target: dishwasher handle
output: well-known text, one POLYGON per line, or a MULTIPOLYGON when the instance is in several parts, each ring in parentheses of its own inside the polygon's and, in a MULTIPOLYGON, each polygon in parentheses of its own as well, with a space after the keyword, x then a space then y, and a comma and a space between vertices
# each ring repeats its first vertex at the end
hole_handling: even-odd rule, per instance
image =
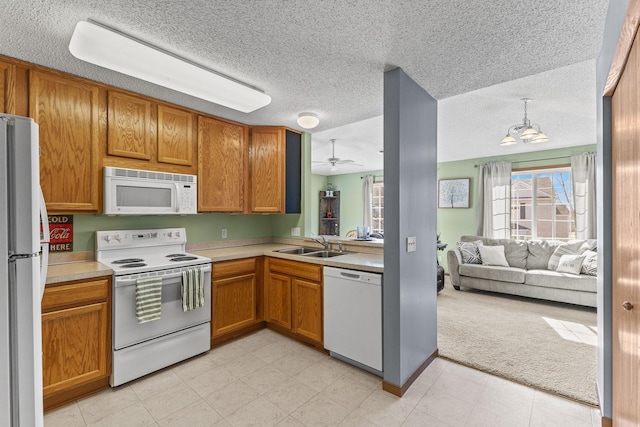
POLYGON ((340 272, 341 277, 343 277, 355 280, 359 280, 361 277, 361 275, 359 274, 347 272, 340 272))

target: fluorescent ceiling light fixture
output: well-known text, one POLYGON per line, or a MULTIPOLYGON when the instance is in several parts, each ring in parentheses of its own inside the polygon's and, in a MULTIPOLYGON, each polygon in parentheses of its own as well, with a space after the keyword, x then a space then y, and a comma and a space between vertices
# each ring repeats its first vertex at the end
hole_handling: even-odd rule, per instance
POLYGON ((263 92, 169 53, 119 32, 91 22, 81 21, 76 26, 69 45, 70 52, 78 59, 171 89, 246 113, 254 111, 271 103, 271 97, 263 92))
POLYGON ((299 114, 297 121, 298 125, 306 129, 310 129, 316 127, 319 123, 319 119, 316 113, 305 112, 299 114))

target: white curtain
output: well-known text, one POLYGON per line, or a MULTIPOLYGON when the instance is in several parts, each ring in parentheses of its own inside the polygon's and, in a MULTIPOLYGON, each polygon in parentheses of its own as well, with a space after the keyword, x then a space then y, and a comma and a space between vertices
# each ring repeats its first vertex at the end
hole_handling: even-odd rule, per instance
POLYGON ((372 222, 372 210, 373 188, 373 175, 363 176, 362 191, 363 210, 362 215, 362 225, 369 227, 371 230, 372 222))
POLYGON ((595 153, 584 153, 571 156, 572 185, 573 189, 575 222, 576 226, 576 239, 595 239, 597 227, 596 220, 596 212, 597 208, 596 204, 595 157, 595 153))
POLYGON ((478 185, 478 226, 477 235, 495 238, 510 238, 511 228, 511 163, 507 162, 494 162, 496 163, 485 164, 480 166, 478 185))

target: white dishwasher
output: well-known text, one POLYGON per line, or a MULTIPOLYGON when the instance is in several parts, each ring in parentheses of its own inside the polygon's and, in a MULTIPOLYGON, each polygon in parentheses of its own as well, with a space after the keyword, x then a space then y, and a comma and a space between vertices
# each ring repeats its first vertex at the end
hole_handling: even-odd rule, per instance
POLYGON ((380 375, 383 371, 382 358, 382 275, 378 274, 330 267, 324 267, 324 346, 333 356, 380 375))

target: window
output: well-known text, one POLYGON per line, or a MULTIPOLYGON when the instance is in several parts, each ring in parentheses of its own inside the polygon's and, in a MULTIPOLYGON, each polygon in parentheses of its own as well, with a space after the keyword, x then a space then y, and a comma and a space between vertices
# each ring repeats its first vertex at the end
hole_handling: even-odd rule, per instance
POLYGON ((372 226, 371 233, 384 233, 384 183, 381 181, 373 183, 372 206, 372 226))
POLYGON ((565 241, 575 238, 574 210, 570 167, 540 170, 518 171, 512 173, 511 196, 511 238, 520 240, 537 239, 552 239, 565 241))

